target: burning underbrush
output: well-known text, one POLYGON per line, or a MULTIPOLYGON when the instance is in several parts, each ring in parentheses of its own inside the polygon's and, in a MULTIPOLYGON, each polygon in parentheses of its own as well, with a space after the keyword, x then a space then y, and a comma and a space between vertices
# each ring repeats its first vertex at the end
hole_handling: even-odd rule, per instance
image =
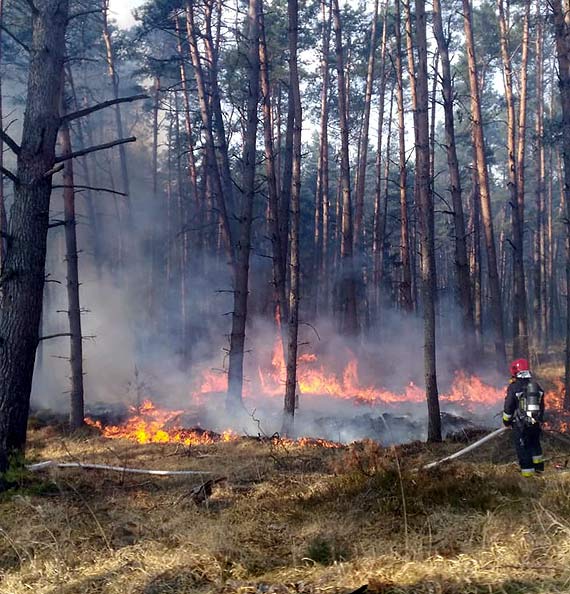
MULTIPOLYGON (((86 421, 108 439, 128 439, 143 444, 158 444, 171 443, 189 446, 235 441, 244 436, 262 439, 278 439, 281 422, 281 399, 285 375, 281 344, 277 341, 269 366, 257 366, 257 383, 248 381, 244 404, 244 415, 229 418, 224 413, 224 400, 227 387, 225 374, 207 369, 202 374, 185 407, 173 408, 157 404, 149 399, 131 407, 107 405, 91 408, 86 421)), ((308 444, 326 445, 332 447, 364 439, 373 439, 383 444, 403 443, 425 438, 425 391, 412 383, 397 391, 366 384, 361 378, 357 358, 349 357, 345 366, 333 371, 313 355, 305 355, 300 359, 298 384, 299 404, 295 426, 297 438, 308 444)), ((504 389, 473 375, 457 371, 440 393, 444 437, 453 436, 480 428, 497 426, 504 396, 504 389)), ((570 424, 570 417, 562 409, 562 385, 555 375, 547 380, 547 405, 550 412, 548 427, 564 431, 570 424)))

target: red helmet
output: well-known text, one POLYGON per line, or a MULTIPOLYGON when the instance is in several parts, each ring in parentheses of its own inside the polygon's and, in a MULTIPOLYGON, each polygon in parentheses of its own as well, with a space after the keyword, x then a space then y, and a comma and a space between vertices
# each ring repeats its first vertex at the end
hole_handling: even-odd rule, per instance
POLYGON ((525 359, 521 358, 513 361, 510 367, 511 376, 516 377, 519 372, 526 371, 530 371, 529 362, 525 359))

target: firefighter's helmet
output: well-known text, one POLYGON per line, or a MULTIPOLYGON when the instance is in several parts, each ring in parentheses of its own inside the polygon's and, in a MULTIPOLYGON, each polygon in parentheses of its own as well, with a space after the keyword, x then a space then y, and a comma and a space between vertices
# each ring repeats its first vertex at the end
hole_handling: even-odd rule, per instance
POLYGON ((510 368, 511 376, 516 377, 519 373, 524 372, 528 373, 530 370, 528 359, 521 358, 514 360, 511 364, 510 368))

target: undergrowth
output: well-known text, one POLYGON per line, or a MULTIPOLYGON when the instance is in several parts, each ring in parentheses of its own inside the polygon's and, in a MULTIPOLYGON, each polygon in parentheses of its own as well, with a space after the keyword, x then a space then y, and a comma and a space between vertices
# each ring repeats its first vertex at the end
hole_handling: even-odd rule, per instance
MULTIPOLYGON (((85 435, 69 438, 40 427, 31 433, 29 456, 39 459, 59 459, 153 468, 194 469, 213 475, 163 478, 71 470, 52 470, 33 475, 17 464, 9 472, 13 488, 0 498, 0 593, 5 594, 53 594, 280 593, 347 593, 366 583, 369 592, 381 594, 567 592, 570 577, 570 473, 548 470, 545 477, 523 481, 512 463, 494 464, 491 450, 427 472, 421 466, 460 448, 462 444, 412 445, 386 449, 371 441, 340 449, 284 447, 249 440, 191 448, 169 445, 142 445, 85 435), (191 490, 209 477, 227 477, 203 504, 192 501, 191 490)), ((562 458, 569 455, 560 444, 546 442, 549 457, 562 458)))

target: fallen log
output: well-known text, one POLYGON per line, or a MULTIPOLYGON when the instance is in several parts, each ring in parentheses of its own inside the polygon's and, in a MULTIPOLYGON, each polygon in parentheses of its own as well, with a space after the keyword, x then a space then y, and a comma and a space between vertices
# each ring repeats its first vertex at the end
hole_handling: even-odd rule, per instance
POLYGON ((61 468, 75 468, 88 469, 105 470, 126 473, 142 474, 159 476, 182 475, 208 475, 213 474, 212 472, 193 470, 159 470, 131 468, 78 462, 60 463, 53 461, 47 461, 35 464, 28 465, 27 469, 32 472, 39 471, 52 467, 61 468))
POLYGON ((435 467, 443 463, 457 458, 467 453, 472 451, 487 442, 493 439, 501 434, 509 428, 505 427, 501 427, 470 445, 457 452, 442 459, 428 464, 423 466, 422 469, 430 469, 435 467))

